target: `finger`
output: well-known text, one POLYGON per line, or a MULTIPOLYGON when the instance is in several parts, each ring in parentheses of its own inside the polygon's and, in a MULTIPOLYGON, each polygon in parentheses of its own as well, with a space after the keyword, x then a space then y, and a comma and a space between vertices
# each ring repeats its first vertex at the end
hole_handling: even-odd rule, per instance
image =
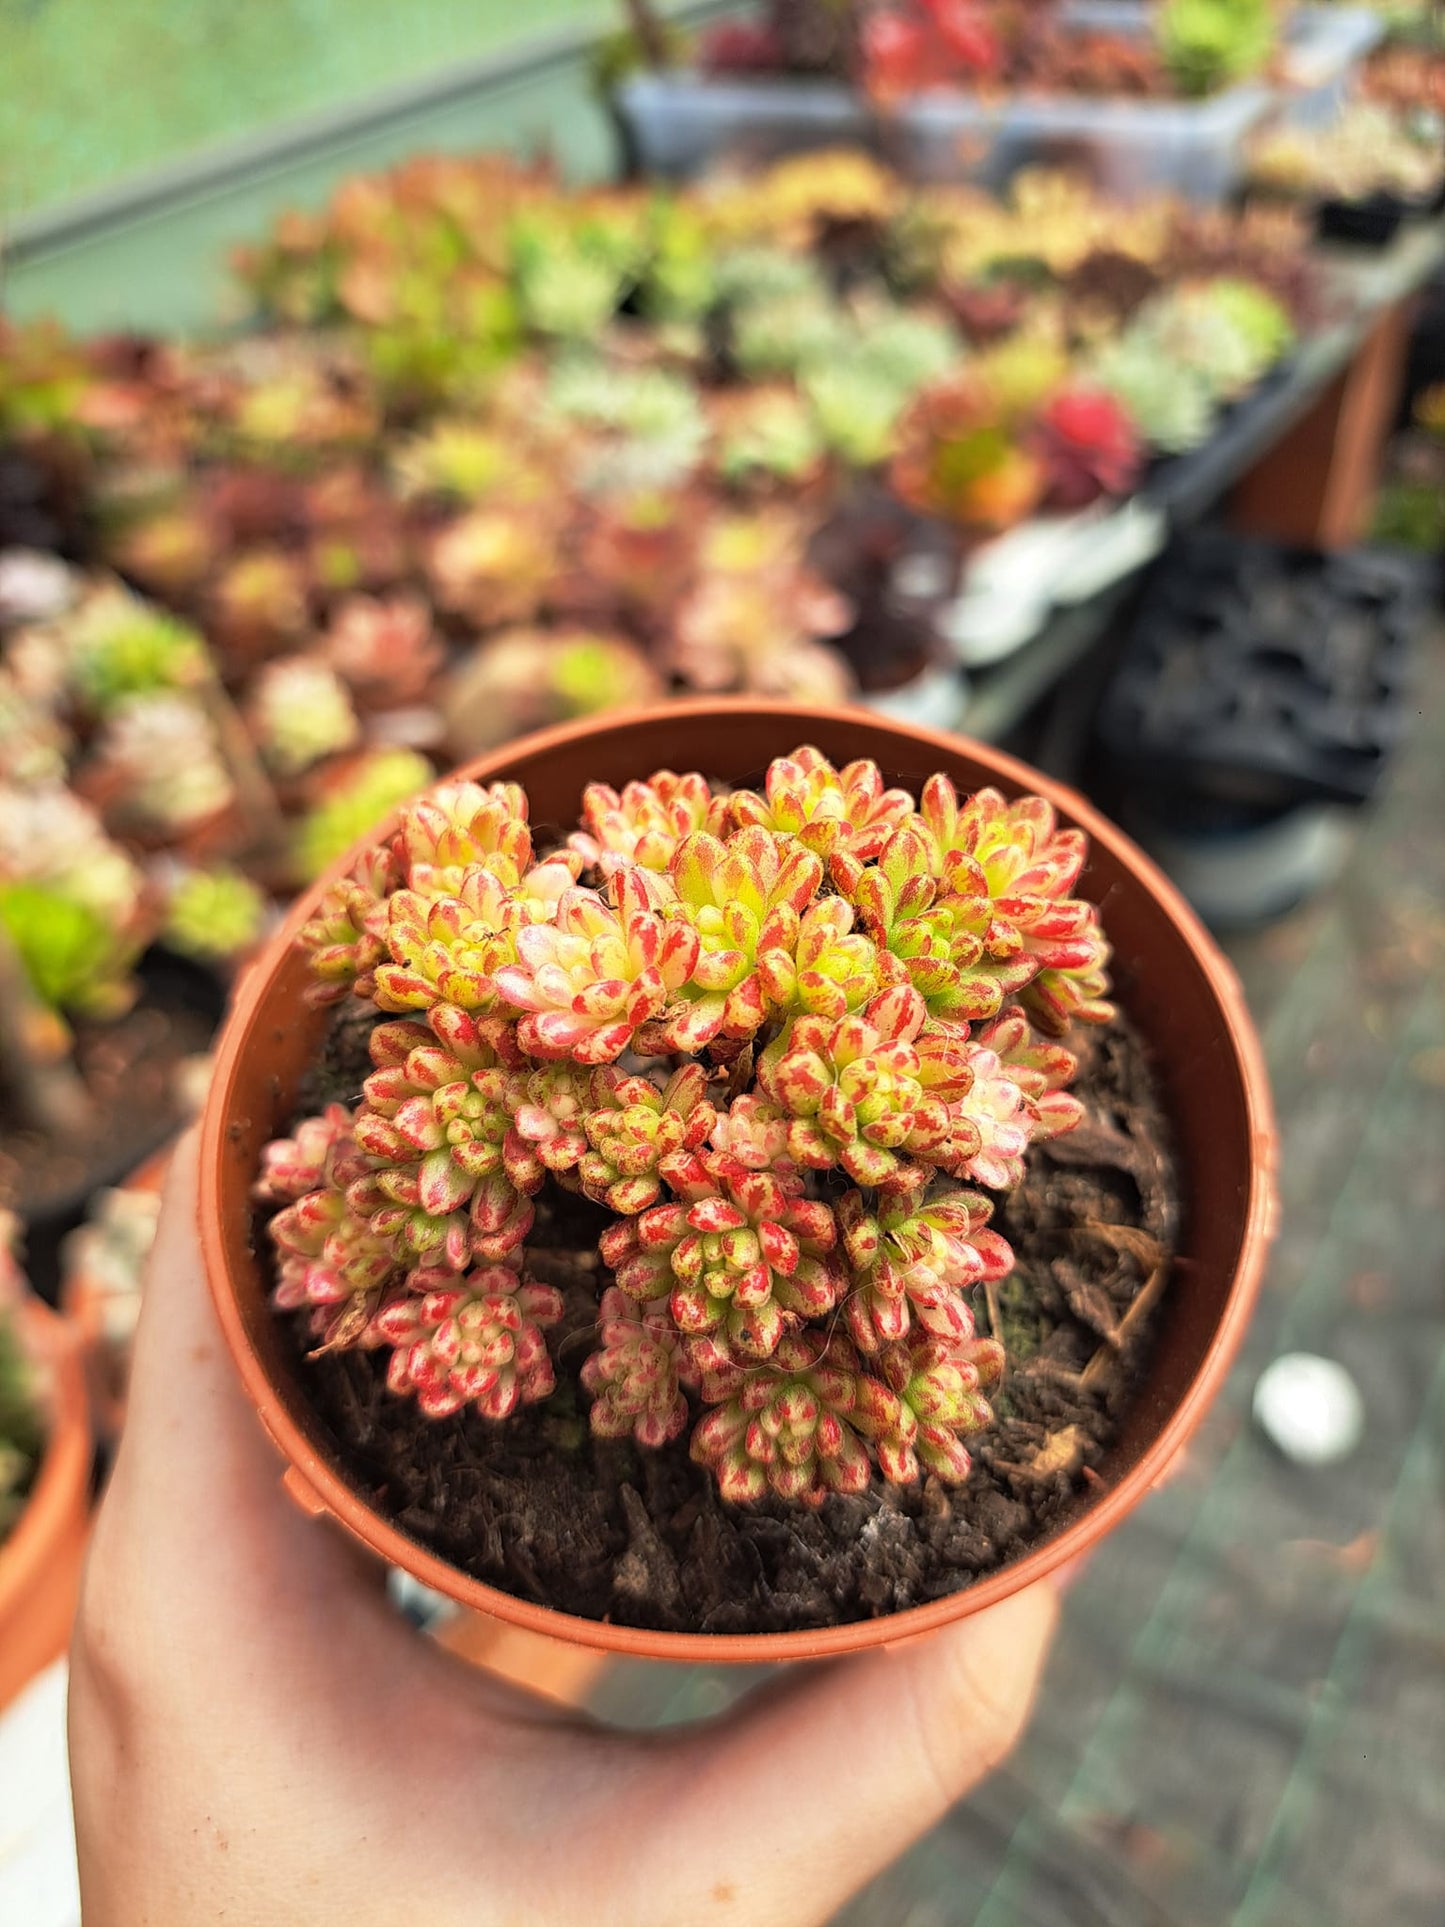
POLYGON ((745 1704, 735 1717, 686 1734, 661 1750, 653 1764, 669 1820, 660 1844, 690 1862, 690 1888, 700 1899, 692 1918, 800 1927, 828 1918, 842 1902, 934 1823, 1008 1754, 1025 1725, 1057 1614, 1056 1592, 1046 1581, 931 1636, 831 1666, 745 1704))
POLYGON ((129 1474, 141 1469, 154 1496, 190 1510, 199 1493, 214 1492, 218 1477, 228 1494, 276 1485, 279 1464, 245 1398, 222 1337, 206 1283, 197 1230, 198 1146, 196 1132, 187 1132, 178 1143, 170 1165, 156 1235, 147 1268, 131 1373, 127 1417, 117 1468, 129 1474))

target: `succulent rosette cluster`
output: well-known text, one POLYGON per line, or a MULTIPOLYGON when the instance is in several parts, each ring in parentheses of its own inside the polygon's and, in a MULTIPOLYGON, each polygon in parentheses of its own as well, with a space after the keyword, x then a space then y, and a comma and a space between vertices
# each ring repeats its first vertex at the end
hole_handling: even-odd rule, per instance
POLYGON ((1106 944, 1093 906, 1075 894, 1086 846, 1039 798, 959 794, 937 775, 914 798, 864 760, 839 770, 808 746, 772 763, 761 791, 718 792, 694 772, 586 791, 582 825, 561 847, 537 851, 519 787, 451 781, 415 803, 331 885, 299 938, 313 965, 312 1001, 370 1006, 372 1070, 353 1109, 337 1103, 267 1148, 256 1195, 270 1210, 278 1311, 304 1314, 317 1347, 387 1350, 386 1384, 434 1418, 469 1409, 497 1421, 555 1389, 559 1330, 593 1336, 579 1374, 594 1434, 657 1450, 690 1429, 690 1451, 728 1500, 819 1503, 871 1481, 962 1480, 1004 1361, 1000 1342, 977 1331, 970 1293, 1011 1270, 1010 1247, 991 1224, 996 1196, 1020 1182, 1029 1145, 1079 1122, 1069 1029, 1109 1018, 1106 944), (579 1308, 534 1273, 528 1245, 545 1188, 580 1194, 613 1216, 598 1238, 599 1302, 579 1308))

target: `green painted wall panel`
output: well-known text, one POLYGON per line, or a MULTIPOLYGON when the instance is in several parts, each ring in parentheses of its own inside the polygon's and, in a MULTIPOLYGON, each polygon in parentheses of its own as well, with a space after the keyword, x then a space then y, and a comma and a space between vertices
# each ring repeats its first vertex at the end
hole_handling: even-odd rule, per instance
POLYGON ((287 207, 318 207, 347 174, 389 166, 420 150, 467 152, 491 145, 529 153, 546 149, 575 177, 601 176, 616 164, 611 124, 591 94, 582 62, 549 69, 515 85, 446 104, 324 146, 319 152, 225 180, 196 194, 169 200, 150 215, 101 224, 64 244, 25 252, 3 275, 3 307, 20 319, 52 314, 77 331, 133 330, 187 334, 239 318, 225 259, 234 244, 254 239, 287 207))
POLYGON ((8 222, 203 149, 302 116, 349 105, 380 89, 442 73, 447 67, 566 29, 604 29, 622 16, 618 0, 345 0, 0 0, 0 219, 8 222))

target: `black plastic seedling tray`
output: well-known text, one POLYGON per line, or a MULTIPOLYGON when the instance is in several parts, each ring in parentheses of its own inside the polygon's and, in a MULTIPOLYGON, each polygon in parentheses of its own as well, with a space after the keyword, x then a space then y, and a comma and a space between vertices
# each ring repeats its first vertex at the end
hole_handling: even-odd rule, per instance
POLYGON ((1372 795, 1404 728, 1409 661, 1429 604, 1427 575, 1411 559, 1367 550, 1325 555, 1207 530, 1178 540, 1154 568, 1133 629, 1101 705, 1097 734, 1114 768, 1162 791, 1181 791, 1268 810, 1310 800, 1360 804, 1372 795))

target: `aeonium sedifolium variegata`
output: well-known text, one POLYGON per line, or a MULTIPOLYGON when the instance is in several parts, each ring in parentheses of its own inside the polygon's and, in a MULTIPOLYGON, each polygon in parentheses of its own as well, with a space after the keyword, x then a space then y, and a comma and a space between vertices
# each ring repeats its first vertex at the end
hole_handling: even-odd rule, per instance
POLYGON ((966 796, 935 775, 915 800, 863 761, 839 770, 806 747, 770 766, 763 792, 715 793, 701 775, 661 771, 620 791, 589 785, 580 827, 560 849, 536 851, 520 787, 449 782, 419 801, 331 887, 303 932, 318 1004, 360 998, 382 1016, 369 1035, 373 1068, 354 1111, 336 1104, 266 1149, 258 1194, 273 1205, 277 1308, 304 1313, 318 1348, 384 1348, 389 1386, 438 1418, 470 1406, 494 1421, 552 1393, 563 1294, 534 1275, 527 1245, 546 1186, 583 1194, 613 1215, 598 1244, 605 1276, 580 1377, 594 1433, 659 1448, 691 1428, 691 1452, 734 1502, 775 1495, 809 1504, 884 1479, 963 1478, 1004 1357, 997 1338, 976 1333, 970 1289, 1011 1269, 989 1196, 1018 1184, 1029 1145, 1078 1123, 1070 1027, 1107 1019, 1106 947, 1093 907, 1073 894, 1086 846, 1038 797, 966 796))

